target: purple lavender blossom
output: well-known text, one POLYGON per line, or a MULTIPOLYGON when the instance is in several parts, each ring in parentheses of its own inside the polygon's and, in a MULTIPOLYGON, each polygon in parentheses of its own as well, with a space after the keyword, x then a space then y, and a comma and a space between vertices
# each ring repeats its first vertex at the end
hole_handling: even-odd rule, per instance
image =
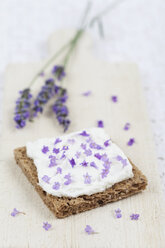
POLYGON ((90 166, 96 168, 94 169, 98 169, 98 167, 97 167, 95 162, 91 162, 90 165, 90 166))
POLYGON ((59 148, 53 148, 53 153, 57 154, 61 151, 60 150, 59 148))
POLYGON ((110 140, 111 139, 107 140, 104 142, 104 146, 106 147, 110 146, 110 140))
POLYGON ((66 179, 68 179, 63 183, 66 185, 68 185, 72 182, 70 173, 69 173, 63 177, 66 179))
POLYGON ((90 146, 90 148, 99 150, 104 149, 102 147, 94 142, 91 142, 89 146, 90 146))
POLYGON ((109 175, 110 165, 103 165, 104 167, 103 171, 102 169, 101 177, 103 178, 107 177, 108 173, 109 175))
POLYGON ((79 135, 87 137, 90 136, 86 131, 82 131, 79 135))
POLYGON ((90 91, 91 90, 87 91, 81 94, 84 96, 89 96, 93 93, 90 91))
POLYGON ((130 123, 126 123, 123 129, 127 131, 128 130, 130 129, 130 123))
POLYGON ((48 146, 43 146, 42 151, 42 153, 46 154, 49 150, 48 146))
POLYGON ((77 151, 75 155, 77 159, 80 158, 81 154, 82 153, 77 151))
POLYGON ((64 76, 65 78, 66 74, 64 70, 64 67, 60 65, 55 65, 52 70, 52 74, 54 74, 60 82, 63 78, 64 76))
POLYGON ((69 147, 67 146, 63 146, 63 149, 61 149, 65 151, 69 149, 69 147))
POLYGON ((52 167, 57 166, 57 160, 55 156, 50 156, 50 160, 49 167, 52 167))
POLYGON ((43 228, 47 231, 53 226, 47 222, 43 222, 43 228))
POLYGON ((91 156, 92 155, 92 151, 89 149, 88 149, 84 151, 84 154, 87 156, 91 156))
POLYGON ((101 156, 101 160, 104 162, 107 161, 108 158, 106 153, 101 156))
POLYGON ((118 102, 118 97, 116 96, 112 96, 111 99, 114 103, 118 102))
POLYGON ((17 99, 16 103, 14 120, 16 123, 16 128, 20 129, 24 127, 26 125, 26 121, 29 119, 30 115, 30 108, 31 104, 30 100, 32 96, 30 93, 30 89, 23 89, 25 90, 18 92, 20 93, 20 97, 17 99))
POLYGON ((98 153, 97 152, 94 156, 98 159, 100 160, 102 156, 98 153))
POLYGON ((57 174, 62 174, 62 168, 58 167, 56 173, 57 174))
POLYGON ((84 176, 83 174, 84 179, 84 183, 87 184, 91 184, 91 177, 87 172, 84 176))
POLYGON ((45 85, 43 86, 42 87, 40 91, 37 96, 37 97, 34 102, 34 105, 32 109, 32 114, 31 119, 32 119, 38 115, 38 113, 42 113, 43 112, 43 108, 46 103, 55 95, 54 90, 54 79, 50 78, 45 81, 45 85))
POLYGON ((65 151, 63 151, 63 153, 60 159, 61 159, 61 160, 66 158, 65 151))
POLYGON ((97 127, 102 128, 104 127, 104 124, 102 120, 99 120, 97 123, 97 127))
POLYGON ((18 211, 15 207, 11 213, 11 216, 15 217, 16 215, 20 213, 20 211, 18 211))
POLYGON ((63 141, 59 138, 57 138, 54 143, 54 145, 58 144, 59 143, 63 141))
POLYGON ((140 215, 138 214, 133 214, 130 216, 131 220, 138 220, 140 215))
POLYGON ((55 190, 58 190, 60 187, 60 183, 59 182, 55 182, 52 188, 55 190))
POLYGON ((95 232, 90 225, 86 225, 85 232, 89 235, 96 233, 95 232))
POLYGON ((135 139, 134 138, 130 138, 128 142, 127 143, 128 146, 132 146, 135 142, 135 139))
POLYGON ((85 150, 86 148, 86 144, 83 144, 82 142, 81 147, 81 148, 85 150))
POLYGON ((116 158, 117 161, 122 161, 123 158, 119 155, 117 155, 116 158))
POLYGON ((85 161, 85 160, 81 163, 80 163, 83 167, 87 167, 88 166, 88 162, 85 161))
POLYGON ((65 103, 68 97, 67 92, 67 90, 61 87, 55 85, 55 91, 57 95, 57 99, 54 104, 53 103, 52 109, 56 116, 57 120, 59 123, 59 124, 63 126, 64 130, 64 132, 67 131, 68 128, 70 124, 70 119, 69 121, 68 116, 69 112, 67 106, 63 103, 65 103))
POLYGON ((122 217, 121 210, 119 208, 115 210, 116 219, 117 218, 121 218, 122 217))
POLYGON ((49 183, 49 182, 51 178, 49 176, 45 175, 42 177, 42 180, 47 183, 49 183))
POLYGON ((72 169, 76 164, 76 163, 73 157, 70 161, 69 159, 70 165, 71 163, 72 169))

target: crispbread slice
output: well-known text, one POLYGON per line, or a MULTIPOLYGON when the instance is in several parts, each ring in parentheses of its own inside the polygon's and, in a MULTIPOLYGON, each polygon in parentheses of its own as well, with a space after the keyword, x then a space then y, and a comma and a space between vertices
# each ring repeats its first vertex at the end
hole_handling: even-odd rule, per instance
POLYGON ((90 195, 83 195, 75 198, 67 197, 58 197, 51 195, 46 192, 39 186, 38 181, 37 170, 33 160, 28 157, 26 153, 26 147, 22 147, 14 150, 15 159, 17 163, 20 167, 28 179, 32 184, 35 188, 35 189, 39 194, 42 199, 49 209, 54 213, 57 218, 62 218, 85 211, 98 207, 102 206, 108 203, 117 201, 130 196, 134 194, 138 193, 145 189, 147 184, 147 179, 135 165, 130 161, 133 167, 134 177, 115 184, 111 187, 102 192, 100 192, 90 195))

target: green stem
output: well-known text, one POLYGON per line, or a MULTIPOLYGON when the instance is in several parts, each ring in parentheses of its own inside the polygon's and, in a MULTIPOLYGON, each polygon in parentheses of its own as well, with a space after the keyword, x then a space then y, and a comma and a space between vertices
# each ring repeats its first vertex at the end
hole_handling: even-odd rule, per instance
POLYGON ((43 72, 54 60, 56 58, 68 47, 69 47, 69 45, 74 41, 72 40, 70 41, 63 46, 62 46, 60 50, 56 51, 58 52, 54 54, 46 63, 40 70, 32 79, 29 85, 29 89, 38 77, 39 73, 43 72))
POLYGON ((72 45, 71 45, 69 50, 64 59, 63 65, 65 69, 67 65, 70 58, 70 56, 72 53, 78 41, 82 35, 84 31, 83 29, 79 30, 78 30, 72 43, 72 45))

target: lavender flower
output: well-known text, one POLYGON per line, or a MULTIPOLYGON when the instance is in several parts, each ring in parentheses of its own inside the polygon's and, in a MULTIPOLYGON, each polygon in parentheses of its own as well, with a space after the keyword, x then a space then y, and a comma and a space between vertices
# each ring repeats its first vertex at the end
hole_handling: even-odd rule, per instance
POLYGON ((88 162, 85 161, 85 160, 81 163, 80 163, 82 166, 87 167, 88 166, 88 162))
POLYGON ((91 184, 91 175, 90 177, 88 173, 87 172, 84 176, 83 174, 84 179, 84 183, 87 184, 91 184))
POLYGON ((115 104, 118 100, 118 97, 116 96, 112 96, 111 99, 115 104))
POLYGON ((138 220, 140 215, 138 214, 133 214, 130 216, 131 220, 138 220))
POLYGON ((95 232, 90 225, 86 225, 85 232, 89 235, 96 233, 95 232))
POLYGON ((53 226, 47 222, 43 222, 43 228, 47 231, 53 226))
POLYGON ((54 90, 54 79, 50 78, 45 81, 45 85, 43 86, 42 86, 41 90, 37 96, 37 97, 34 102, 34 105, 32 109, 32 117, 30 118, 36 117, 40 111, 41 114, 43 112, 43 108, 46 103, 55 95, 54 90))
POLYGON ((57 99, 53 105, 52 107, 53 111, 54 112, 59 123, 61 125, 64 127, 64 133, 67 130, 70 124, 70 120, 67 117, 69 112, 67 106, 63 103, 65 103, 68 97, 66 89, 63 88, 58 86, 55 86, 55 91, 57 95, 57 99))
POLYGON ((48 146, 43 146, 42 151, 42 153, 46 154, 49 150, 48 146))
POLYGON ((122 217, 121 210, 119 208, 115 210, 116 219, 117 218, 121 218, 122 217))
POLYGON ((94 156, 98 159, 100 160, 102 156, 98 153, 97 152, 94 156))
POLYGON ((103 178, 107 177, 108 173, 109 175, 110 165, 103 165, 104 167, 103 171, 102 169, 101 177, 103 178))
POLYGON ((85 150, 86 148, 86 144, 83 144, 82 142, 81 147, 81 148, 85 150))
POLYGON ((58 144, 59 143, 63 141, 59 138, 57 138, 54 143, 54 145, 58 144))
POLYGON ((64 78, 62 77, 65 77, 66 74, 64 70, 64 67, 59 65, 55 65, 52 70, 52 74, 54 74, 55 78, 56 76, 58 80, 60 81, 64 78))
POLYGON ((30 100, 32 96, 30 93, 30 89, 23 89, 25 90, 18 92, 20 93, 20 97, 17 99, 16 103, 14 120, 16 123, 16 128, 20 129, 24 127, 26 125, 26 121, 29 119, 30 115, 30 108, 31 104, 30 100))
POLYGON ((90 166, 96 168, 94 169, 98 169, 98 167, 97 167, 95 162, 91 162, 90 165, 90 166))
POLYGON ((55 190, 58 190, 60 187, 60 183, 59 182, 55 182, 52 188, 55 190))
POLYGON ((55 156, 51 156, 49 157, 50 159, 49 167, 52 167, 57 166, 57 160, 55 156))
POLYGON ((24 214, 25 216, 25 213, 23 212, 18 211, 15 207, 11 213, 11 216, 14 217, 19 214, 24 214))
POLYGON ((63 177, 66 179, 68 179, 63 183, 66 185, 68 185, 72 182, 70 173, 69 173, 63 177))
POLYGON ((70 165, 71 163, 72 169, 76 164, 74 159, 73 157, 70 161, 69 159, 70 165))
POLYGON ((97 127, 102 128, 104 127, 104 124, 102 120, 99 120, 97 123, 97 127))
POLYGON ((92 151, 89 149, 87 150, 85 150, 84 154, 87 156, 91 156, 92 155, 92 151))
POLYGON ((85 131, 82 131, 79 135, 87 137, 87 136, 91 136, 85 131))
POLYGON ((87 91, 81 94, 84 96, 89 96, 93 93, 90 91, 91 90, 87 91))
POLYGON ((11 213, 11 216, 15 217, 16 215, 20 213, 15 207, 11 213))
POLYGON ((79 152, 77 151, 75 155, 77 159, 81 156, 81 152, 79 152))
POLYGON ((57 148, 53 148, 53 153, 57 154, 61 151, 60 150, 59 148, 55 149, 57 148))
POLYGON ((128 130, 130 129, 130 123, 126 123, 123 129, 127 131, 128 130))
POLYGON ((51 178, 49 176, 45 175, 42 177, 42 180, 47 183, 49 183, 49 182, 51 178))
POLYGON ((62 168, 58 167, 56 173, 57 174, 62 174, 62 168))
POLYGON ((104 146, 106 147, 110 146, 110 140, 111 139, 107 140, 104 142, 104 146))
POLYGON ((135 142, 135 139, 134 138, 130 138, 128 142, 127 143, 128 146, 132 146, 135 142))

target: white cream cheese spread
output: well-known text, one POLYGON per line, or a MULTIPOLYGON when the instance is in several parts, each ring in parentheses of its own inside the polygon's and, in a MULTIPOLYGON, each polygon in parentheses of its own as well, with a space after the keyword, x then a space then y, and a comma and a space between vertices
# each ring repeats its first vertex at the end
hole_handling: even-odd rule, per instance
POLYGON ((103 128, 91 128, 65 135, 60 137, 40 139, 34 142, 28 142, 26 146, 28 157, 32 158, 37 169, 39 184, 47 193, 60 197, 64 196, 71 197, 77 197, 81 195, 90 195, 99 192, 101 192, 119 182, 127 179, 133 177, 132 166, 127 158, 119 147, 110 140, 109 135, 106 134, 103 128))

